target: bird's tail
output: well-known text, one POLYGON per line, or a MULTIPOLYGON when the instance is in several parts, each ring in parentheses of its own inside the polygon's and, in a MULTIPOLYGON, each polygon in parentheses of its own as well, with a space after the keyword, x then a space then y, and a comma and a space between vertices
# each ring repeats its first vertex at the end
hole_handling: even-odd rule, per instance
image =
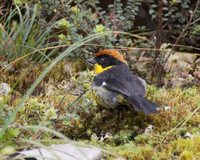
POLYGON ((149 101, 143 97, 138 95, 136 96, 132 96, 128 98, 129 102, 131 102, 131 104, 133 107, 135 111, 142 112, 146 114, 154 113, 158 111, 157 110, 158 106, 155 104, 149 101))

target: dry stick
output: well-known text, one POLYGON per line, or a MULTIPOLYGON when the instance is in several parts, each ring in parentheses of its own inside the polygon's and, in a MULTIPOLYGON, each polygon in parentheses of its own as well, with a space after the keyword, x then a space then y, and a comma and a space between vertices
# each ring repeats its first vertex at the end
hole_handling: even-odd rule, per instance
POLYGON ((86 94, 86 92, 90 90, 91 89, 86 89, 88 90, 83 91, 83 93, 81 93, 71 104, 67 105, 70 106, 78 101, 82 96, 86 94))
MULTIPOLYGON (((182 31, 178 38, 176 40, 174 44, 175 44, 174 46, 173 44, 172 50, 175 49, 176 45, 176 44, 178 44, 181 39, 182 39, 184 35, 186 30, 192 25, 198 21, 200 20, 200 18, 197 19, 192 22, 193 17, 197 11, 199 6, 198 6, 200 2, 199 0, 198 0, 195 7, 194 12, 193 11, 190 17, 189 21, 186 25, 184 29, 182 31)), ((164 66, 165 66, 167 61, 171 55, 173 53, 170 53, 166 58, 164 62, 164 66)))
POLYGON ((51 19, 48 24, 53 23, 53 21, 57 21, 56 20, 60 15, 60 11, 56 12, 56 13, 51 19))
MULTIPOLYGON (((160 49, 161 45, 162 35, 162 24, 163 20, 162 22, 163 12, 163 2, 162 0, 158 0, 158 20, 157 24, 156 39, 156 49, 160 49)), ((158 59, 160 55, 159 53, 161 52, 157 51, 156 52, 156 53, 154 61, 154 71, 153 75, 156 76, 160 75, 159 78, 160 81, 162 78, 163 67, 160 64, 160 62, 157 62, 157 57, 158 59), (158 69, 158 71, 155 70, 158 69)), ((152 76, 151 78, 153 78, 152 76)))
POLYGON ((71 91, 75 86, 74 83, 65 94, 61 100, 58 106, 58 108, 60 108, 65 98, 71 91))
MULTIPOLYGON (((200 51, 200 48, 196 47, 183 45, 179 44, 168 44, 173 47, 173 46, 176 47, 176 46, 179 47, 187 48, 194 49, 200 51)), ((192 54, 200 55, 198 54, 200 53, 193 53, 189 52, 192 54)), ((189 53, 187 52, 178 52, 181 53, 189 53)), ((200 19, 199 18, 199 20, 200 20, 200 19)), ((164 51, 165 51, 165 50, 164 49, 164 51)))
POLYGON ((102 20, 103 21, 105 21, 105 19, 102 15, 101 13, 95 5, 91 5, 91 7, 95 10, 97 14, 102 20))
POLYGON ((0 9, 0 14, 2 17, 3 13, 2 10, 3 6, 1 6, 0 9))
MULTIPOLYGON (((43 131, 39 130, 31 136, 34 141, 35 141, 42 138, 42 132, 43 131)), ((30 145, 27 145, 26 149, 27 149, 31 148, 32 144, 28 144, 30 145)), ((28 129, 25 130, 28 131, 28 129)), ((29 132, 30 132, 30 131, 29 130, 29 132)))
MULTIPOLYGON (((90 90, 88 89, 84 91, 73 101, 73 102, 67 105, 67 108, 78 101, 82 96, 86 94, 87 90, 88 91, 90 90)), ((74 84, 66 93, 63 97, 62 100, 61 100, 59 105, 57 106, 61 106, 61 105, 63 102, 65 98, 69 93, 75 86, 74 84)))
POLYGON ((41 148, 38 148, 39 153, 42 158, 42 160, 46 160, 45 159, 41 150, 41 148))
MULTIPOLYGON (((163 11, 162 7, 163 9, 163 4, 162 0, 158 0, 158 20, 157 24, 156 39, 156 49, 160 49, 162 36, 162 31, 161 33, 162 27, 162 23, 163 11)), ((156 58, 158 58, 159 52, 159 50, 156 55, 156 58)))
MULTIPOLYGON (((5 48, 8 48, 11 43, 14 47, 15 52, 17 52, 17 50, 11 37, 7 37, 9 38, 4 42, 2 46, 5 48)), ((0 22, 0 29, 5 33, 6 33, 7 36, 9 36, 8 32, 6 30, 2 24, 0 22)))

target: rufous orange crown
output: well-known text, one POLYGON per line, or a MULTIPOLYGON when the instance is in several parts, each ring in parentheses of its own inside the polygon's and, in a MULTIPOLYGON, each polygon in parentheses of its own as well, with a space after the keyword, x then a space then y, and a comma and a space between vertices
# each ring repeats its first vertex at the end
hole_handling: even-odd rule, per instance
POLYGON ((96 52, 96 57, 103 55, 109 55, 115 58, 124 63, 127 63, 123 56, 121 55, 119 51, 110 49, 104 49, 106 50, 102 50, 97 53, 96 52))

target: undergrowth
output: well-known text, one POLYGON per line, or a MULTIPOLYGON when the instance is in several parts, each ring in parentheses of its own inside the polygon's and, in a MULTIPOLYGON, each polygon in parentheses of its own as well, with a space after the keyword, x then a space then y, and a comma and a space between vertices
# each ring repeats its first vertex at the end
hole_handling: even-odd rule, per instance
MULTIPOLYGON (((88 91, 80 97, 78 96, 89 88, 94 72, 87 70, 85 71, 72 72, 70 77, 60 77, 59 81, 50 80, 45 82, 45 88, 40 94, 32 95, 19 111, 11 128, 7 129, 6 133, 1 140, 2 144, 1 147, 12 146, 16 149, 24 148, 24 144, 20 142, 23 139, 31 139, 48 144, 53 144, 57 138, 52 134, 41 130, 36 132, 29 129, 23 129, 23 126, 29 126, 34 125, 45 126, 62 133, 70 139, 96 146, 102 147, 107 150, 129 159, 143 160, 156 159, 173 159, 173 157, 189 159, 188 157, 197 157, 200 152, 191 149, 193 146, 198 148, 199 138, 199 129, 200 115, 198 109, 194 114, 193 111, 199 107, 199 101, 200 91, 196 86, 183 89, 177 88, 169 89, 161 88, 159 89, 154 86, 148 86, 147 98, 152 101, 158 104, 161 108, 158 114, 154 114, 147 116, 142 114, 134 113, 128 108, 120 108, 112 110, 106 109, 96 105, 96 103, 91 100, 88 91), (150 124, 154 128, 149 132, 145 132, 150 124), (185 137, 189 133, 192 137, 185 137), (171 107, 167 110, 163 109, 166 107, 171 107)), ((0 123, 3 124, 8 114, 14 110, 16 105, 20 100, 22 96, 13 91, 8 96, 1 96, 1 116, 0 123)), ((57 72, 56 68, 49 74, 53 76, 57 72)), ((114 158, 108 154, 104 154, 107 159, 114 158)), ((62 61, 58 66, 59 70, 59 65, 64 66, 62 61)), ((30 146, 30 144, 25 145, 30 146)))
MULTIPOLYGON (((156 42, 149 37, 155 36, 141 28, 142 34, 137 34, 123 33, 124 30, 132 32, 135 25, 131 19, 136 17, 138 10, 141 5, 141 1, 136 1, 133 6, 132 0, 128 1, 126 8, 122 13, 123 7, 122 3, 118 1, 113 5, 109 5, 107 11, 98 10, 96 7, 97 2, 93 2, 91 6, 88 1, 82 3, 82 0, 65 2, 67 7, 62 8, 61 1, 55 3, 61 10, 65 10, 62 15, 59 10, 55 10, 54 2, 42 1, 31 7, 25 3, 25 13, 17 4, 13 9, 0 19, 0 75, 0 85, 4 82, 10 86, 11 90, 6 94, 0 94, 0 157, 14 152, 20 150, 37 147, 43 144, 48 145, 58 143, 76 142, 87 144, 104 148, 103 153, 104 159, 114 159, 120 156, 128 159, 141 160, 158 160, 179 159, 184 160, 197 159, 200 155, 200 137, 199 133, 200 125, 200 99, 200 90, 197 86, 193 86, 186 88, 158 88, 153 85, 149 85, 146 97, 160 106, 159 113, 146 116, 140 113, 133 112, 130 108, 124 107, 113 109, 107 109, 97 105, 90 97, 89 90, 95 72, 89 70, 84 60, 92 55, 91 51, 104 47, 111 48, 133 49, 131 56, 126 55, 127 59, 135 57, 138 60, 142 54, 147 56, 147 62, 151 56, 155 61, 155 52, 154 47, 156 42), (51 7, 47 12, 48 16, 43 19, 42 6, 51 7), (133 48, 142 46, 143 50, 133 48), (18 21, 15 21, 15 16, 18 16, 18 21), (101 15, 106 15, 104 20, 101 15), (124 22, 127 22, 124 28, 124 22), (121 30, 115 32, 112 30, 121 30)), ((171 14, 167 15, 164 11, 164 22, 170 29, 172 24, 167 22, 168 17, 172 16, 181 2, 177 1, 173 1, 172 5, 165 2, 164 6, 171 5, 171 14)), ((195 24, 199 14, 197 7, 188 26, 195 24)), ((154 1, 151 1, 152 9, 149 11, 154 20, 156 17, 155 13, 157 6, 154 1)), ((153 64, 151 64, 146 71, 143 67, 145 78, 150 76, 153 64)), ((195 25, 188 30, 195 32, 192 34, 196 37, 198 29, 194 30, 198 25, 195 25)), ((187 10, 189 2, 185 1, 181 6, 187 10)), ((182 14, 175 16, 175 21, 179 16, 184 18, 182 14)), ((167 50, 171 45, 165 44, 167 50)), ((179 26, 185 24, 185 19, 179 26)), ((164 59, 159 59, 162 63, 164 59)), ((159 77, 166 78, 165 75, 159 77)), ((174 48, 172 47, 170 54, 174 48)))

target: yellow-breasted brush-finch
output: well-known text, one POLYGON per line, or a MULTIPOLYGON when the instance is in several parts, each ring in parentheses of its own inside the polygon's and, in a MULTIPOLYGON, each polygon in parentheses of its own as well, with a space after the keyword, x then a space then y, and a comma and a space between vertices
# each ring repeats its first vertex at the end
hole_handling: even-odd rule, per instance
POLYGON ((116 50, 106 49, 108 50, 103 50, 97 53, 95 57, 86 61, 93 65, 95 70, 96 76, 94 77, 91 89, 92 97, 96 100, 98 104, 111 108, 122 105, 132 106, 135 111, 140 112, 147 114, 153 113, 157 111, 157 105, 151 102, 144 98, 146 91, 146 82, 141 78, 133 74, 122 55, 116 50))

